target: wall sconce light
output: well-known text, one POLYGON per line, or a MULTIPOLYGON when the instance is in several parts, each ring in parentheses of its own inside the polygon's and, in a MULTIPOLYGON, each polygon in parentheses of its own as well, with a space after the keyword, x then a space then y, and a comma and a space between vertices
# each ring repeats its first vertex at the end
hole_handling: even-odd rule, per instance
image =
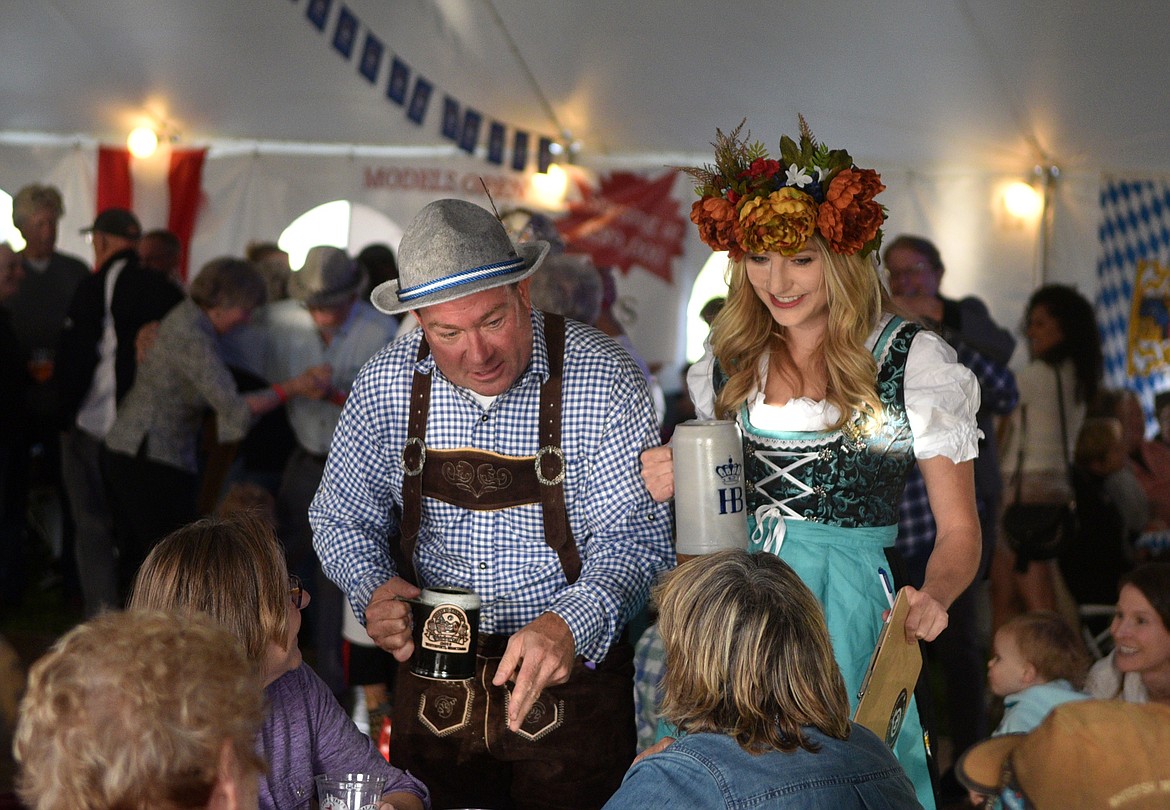
POLYGON ((1054 185, 1062 172, 1055 163, 1048 162, 1043 165, 1035 165, 1032 171, 1033 179, 1029 181, 1019 181, 1008 184, 1003 193, 1004 205, 1010 215, 1019 219, 1035 219, 1045 213, 1050 203, 1054 185))
POLYGON ((1019 219, 1033 219, 1039 215, 1042 210, 1044 202, 1042 194, 1031 184, 1023 181, 1016 181, 1006 187, 1003 196, 1004 205, 1010 215, 1019 219))
POLYGON ((1002 197, 1004 208, 1012 221, 1009 226, 1018 227, 1023 226, 1029 229, 1035 224, 1038 253, 1038 260, 1033 270, 1033 282, 1035 286, 1040 286, 1047 282, 1052 236, 1056 184, 1061 174, 1061 168, 1045 156, 1044 162, 1033 167, 1031 181, 1018 181, 1009 183, 1003 188, 1002 197))
POLYGON ((180 141, 181 134, 176 123, 168 118, 163 112, 148 110, 144 113, 136 114, 133 119, 134 125, 127 138, 127 148, 134 157, 142 159, 152 157, 161 143, 174 145, 180 141))
POLYGON ((137 158, 147 158, 154 154, 157 149, 159 140, 157 133, 150 127, 140 126, 133 129, 129 134, 127 140, 127 146, 131 154, 137 158))

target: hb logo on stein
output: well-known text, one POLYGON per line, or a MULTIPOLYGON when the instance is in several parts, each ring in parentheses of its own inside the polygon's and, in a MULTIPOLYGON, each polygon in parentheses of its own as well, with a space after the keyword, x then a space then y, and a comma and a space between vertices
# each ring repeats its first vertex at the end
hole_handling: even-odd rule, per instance
POLYGON ((734 514, 744 511, 744 495, 742 485, 742 464, 735 462, 734 458, 729 458, 727 463, 715 466, 715 472, 725 486, 718 488, 719 504, 719 514, 734 514))

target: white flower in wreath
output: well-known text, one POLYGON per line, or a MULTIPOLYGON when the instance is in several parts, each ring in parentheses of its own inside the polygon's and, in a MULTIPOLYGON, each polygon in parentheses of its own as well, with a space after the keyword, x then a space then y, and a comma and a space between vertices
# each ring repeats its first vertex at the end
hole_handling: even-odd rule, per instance
POLYGON ((786 170, 786 185, 801 188, 810 183, 812 179, 805 169, 793 164, 786 170))

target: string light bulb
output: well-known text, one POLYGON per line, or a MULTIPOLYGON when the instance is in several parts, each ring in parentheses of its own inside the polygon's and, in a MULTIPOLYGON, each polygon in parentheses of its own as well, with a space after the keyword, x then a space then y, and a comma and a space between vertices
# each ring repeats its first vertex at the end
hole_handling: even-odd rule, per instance
POLYGON ((567 172, 556 163, 551 163, 546 173, 534 173, 531 178, 533 192, 542 207, 552 210, 559 210, 564 206, 569 180, 567 172))

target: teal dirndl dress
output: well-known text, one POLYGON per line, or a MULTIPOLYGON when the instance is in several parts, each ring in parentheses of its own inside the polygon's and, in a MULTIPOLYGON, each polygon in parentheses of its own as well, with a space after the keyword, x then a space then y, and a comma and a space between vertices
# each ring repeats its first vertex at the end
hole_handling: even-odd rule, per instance
MULTIPOLYGON (((890 603, 878 569, 890 570, 883 549, 894 545, 898 521, 898 505, 906 476, 914 461, 913 437, 906 413, 903 381, 911 340, 921 327, 895 316, 886 323, 872 350, 878 366, 877 389, 884 411, 879 429, 867 434, 860 430, 858 417, 838 430, 807 432, 766 431, 752 424, 746 404, 739 415, 744 441, 751 550, 773 552, 790 565, 822 603, 835 654, 853 707, 890 603)), ((924 735, 915 701, 911 703, 893 752, 909 774, 923 807, 934 808, 933 789, 927 764, 924 735)))

